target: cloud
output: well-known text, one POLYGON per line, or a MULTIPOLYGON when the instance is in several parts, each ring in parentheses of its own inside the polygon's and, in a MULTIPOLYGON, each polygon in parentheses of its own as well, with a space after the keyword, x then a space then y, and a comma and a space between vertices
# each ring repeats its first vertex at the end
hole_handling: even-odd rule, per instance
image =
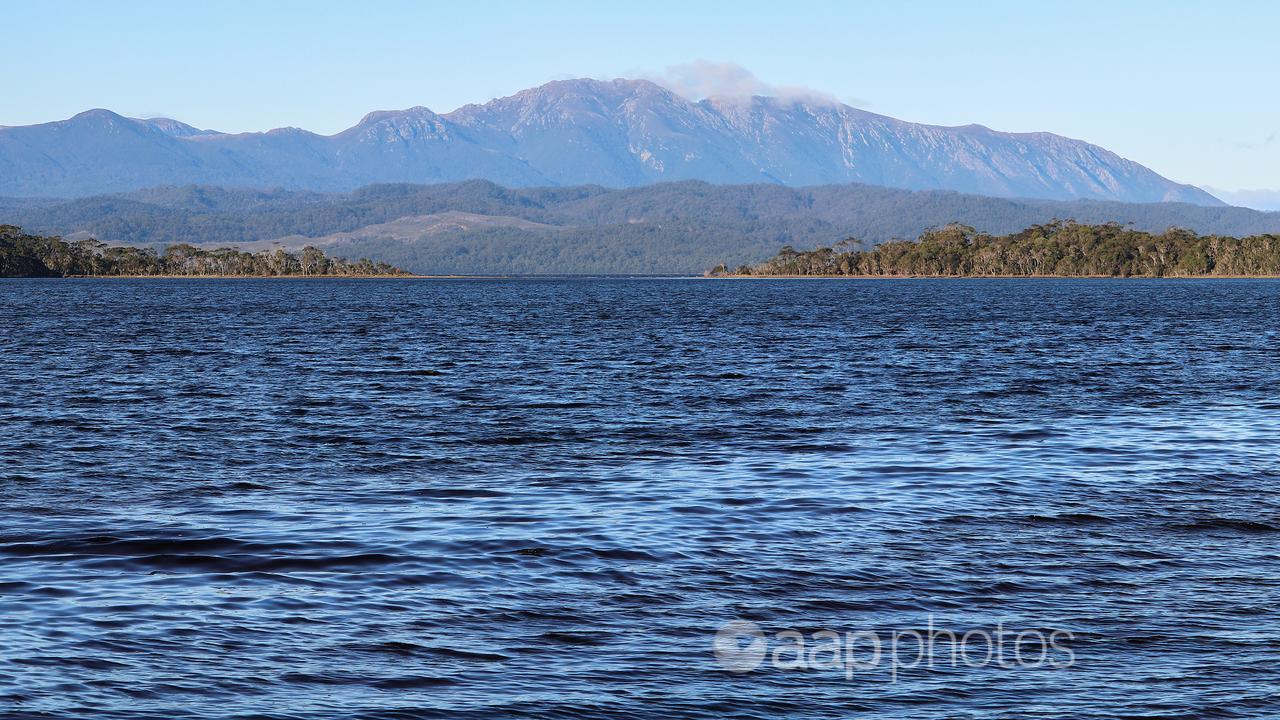
MULTIPOLYGON (((835 96, 814 89, 796 86, 782 86, 765 82, 748 69, 736 63, 699 59, 689 63, 669 66, 661 73, 642 76, 685 97, 695 101, 710 97, 727 98, 749 98, 753 96, 769 96, 785 100, 824 104, 835 104, 839 102, 835 96)), ((859 105, 860 101, 849 103, 859 105)))
POLYGON ((749 97, 755 95, 776 95, 775 88, 762 80, 749 70, 738 64, 700 59, 691 63, 669 66, 655 81, 684 96, 697 100, 714 96, 737 97, 749 97))
POLYGON ((117 110, 122 116, 135 119, 147 120, 164 119, 176 119, 177 115, 171 112, 152 110, 142 110, 127 107, 117 110))

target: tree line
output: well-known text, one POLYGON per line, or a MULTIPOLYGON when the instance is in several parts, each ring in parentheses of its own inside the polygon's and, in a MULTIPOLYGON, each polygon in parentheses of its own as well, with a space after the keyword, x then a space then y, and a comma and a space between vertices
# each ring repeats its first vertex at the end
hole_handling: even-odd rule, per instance
POLYGON ((884 243, 871 250, 859 250, 852 239, 831 247, 802 252, 786 247, 769 261, 732 270, 722 264, 710 272, 714 275, 793 276, 931 276, 952 277, 977 276, 1145 277, 1280 276, 1280 235, 1256 235, 1242 238, 1199 234, 1175 227, 1157 235, 1114 223, 1089 226, 1071 221, 1054 221, 1002 236, 983 233, 965 225, 953 224, 925 231, 916 241, 901 240, 884 243))
POLYGON ((384 262, 373 262, 367 259, 352 261, 328 257, 319 249, 308 245, 296 254, 280 248, 254 253, 244 252, 234 248, 203 248, 183 243, 170 245, 161 251, 149 248, 110 246, 93 239, 70 241, 57 237, 26 234, 17 226, 0 225, 0 277, 133 276, 243 276, 248 277, 405 275, 404 271, 384 262))

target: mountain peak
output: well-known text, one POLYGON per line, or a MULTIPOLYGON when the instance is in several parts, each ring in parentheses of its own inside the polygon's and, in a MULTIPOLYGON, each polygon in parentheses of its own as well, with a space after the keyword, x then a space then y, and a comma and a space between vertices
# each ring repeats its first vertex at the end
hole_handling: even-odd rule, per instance
MULTIPOLYGON (((260 135, 270 137, 315 137, 315 134, 307 130, 292 126, 285 126, 271 129, 260 135)), ((244 135, 250 136, 259 135, 256 133, 248 133, 244 135)))
POLYGON ((201 136, 217 135, 222 134, 215 131, 199 129, 195 127, 170 118, 159 117, 151 118, 140 121, 145 124, 171 137, 181 138, 201 136))
POLYGON ((557 80, 479 105, 465 106, 471 109, 509 106, 519 104, 545 106, 549 104, 566 102, 619 104, 628 100, 645 98, 684 102, 683 98, 650 80, 618 78, 611 80, 576 78, 575 79, 557 80))
POLYGON ((522 91, 516 95, 528 93, 545 94, 560 94, 570 92, 605 93, 629 93, 656 90, 666 92, 664 88, 649 80, 637 78, 615 78, 610 80, 587 78, 572 78, 550 81, 539 86, 522 91))
POLYGON ((403 122, 428 121, 438 119, 438 115, 424 106, 415 106, 401 110, 385 110, 369 112, 356 124, 356 128, 363 127, 379 123, 396 123, 403 122))
POLYGON ((101 108, 96 108, 81 112, 73 116, 66 121, 71 123, 104 122, 127 122, 129 119, 110 110, 101 108))

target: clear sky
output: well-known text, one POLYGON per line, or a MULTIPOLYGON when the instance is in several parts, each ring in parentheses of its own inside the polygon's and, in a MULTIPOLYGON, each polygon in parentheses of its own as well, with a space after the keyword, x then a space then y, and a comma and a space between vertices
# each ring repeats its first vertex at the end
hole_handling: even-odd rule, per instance
POLYGON ((1227 189, 1280 187, 1280 2, 1107 1, 1067 2, 719 2, 411 2, 183 1, 78 2, 1 0, 6 47, 0 64, 0 126, 63 119, 85 109, 102 106, 133 117, 162 115, 222 131, 260 130, 289 125, 329 134, 350 126, 369 110, 425 105, 440 113, 564 77, 660 76, 669 67, 704 60, 742 65, 768 84, 810 87, 872 111, 912 121, 951 125, 977 123, 1009 131, 1046 130, 1100 144, 1178 181, 1227 189))

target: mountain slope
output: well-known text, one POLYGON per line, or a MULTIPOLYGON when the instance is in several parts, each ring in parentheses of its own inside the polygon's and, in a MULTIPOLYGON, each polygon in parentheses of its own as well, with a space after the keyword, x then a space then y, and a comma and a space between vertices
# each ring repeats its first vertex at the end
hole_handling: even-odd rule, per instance
POLYGON ((1002 197, 1222 204, 1203 190, 1176 183, 1098 146, 1046 133, 1010 134, 979 126, 947 127, 913 124, 834 103, 760 97, 691 101, 646 80, 559 81, 442 115, 425 108, 370 113, 354 127, 328 137, 290 127, 261 133, 229 134, 203 130, 170 119, 134 120, 103 110, 88 111, 65 121, 0 129, 0 196, 74 197, 167 185, 193 184, 340 191, 380 182, 436 183, 480 178, 515 187, 595 184, 618 188, 693 179, 723 184, 767 182, 793 186, 855 182, 907 189, 940 189, 1002 197))

